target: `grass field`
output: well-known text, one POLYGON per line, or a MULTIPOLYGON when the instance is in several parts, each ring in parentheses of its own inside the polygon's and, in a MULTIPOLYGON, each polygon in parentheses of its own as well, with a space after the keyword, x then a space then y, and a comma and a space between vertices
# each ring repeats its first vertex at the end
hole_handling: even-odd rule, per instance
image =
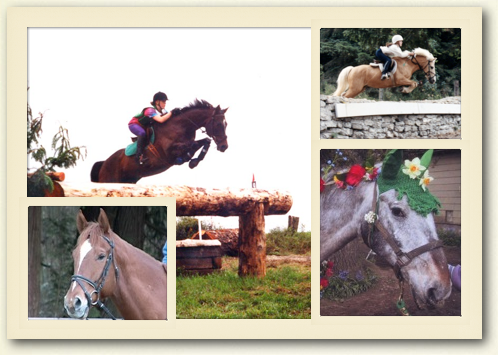
MULTIPOLYGON (((242 278, 238 276, 238 258, 223 257, 223 270, 209 275, 199 276, 176 276, 176 315, 178 319, 311 319, 311 268, 310 264, 284 263, 276 267, 268 267, 265 278, 247 277, 242 278)), ((268 252, 277 255, 289 255, 293 254, 310 255, 310 233, 297 232, 293 233, 283 230, 276 230, 267 234, 268 252)))

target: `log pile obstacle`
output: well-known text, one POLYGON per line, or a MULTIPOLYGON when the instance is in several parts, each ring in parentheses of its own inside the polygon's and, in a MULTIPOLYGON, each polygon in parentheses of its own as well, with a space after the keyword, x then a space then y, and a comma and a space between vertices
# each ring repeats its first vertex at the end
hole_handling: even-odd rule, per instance
POLYGON ((126 184, 91 184, 85 188, 64 185, 65 195, 69 197, 171 197, 176 198, 176 216, 239 216, 239 276, 253 276, 264 277, 266 273, 266 254, 265 215, 284 215, 291 209, 293 201, 291 195, 287 192, 273 190, 233 188, 217 189, 209 189, 197 187, 179 186, 145 186, 126 184))

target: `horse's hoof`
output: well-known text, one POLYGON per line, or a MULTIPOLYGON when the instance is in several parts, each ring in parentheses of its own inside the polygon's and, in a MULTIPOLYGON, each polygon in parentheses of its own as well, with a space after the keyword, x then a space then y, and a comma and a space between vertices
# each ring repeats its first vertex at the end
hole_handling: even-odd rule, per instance
POLYGON ((192 160, 189 163, 189 167, 192 169, 196 167, 198 165, 199 161, 196 159, 192 160))

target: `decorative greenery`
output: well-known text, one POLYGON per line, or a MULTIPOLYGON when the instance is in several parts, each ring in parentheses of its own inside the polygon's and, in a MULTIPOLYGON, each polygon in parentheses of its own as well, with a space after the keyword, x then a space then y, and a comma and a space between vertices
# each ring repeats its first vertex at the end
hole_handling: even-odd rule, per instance
POLYGON ((53 182, 46 174, 46 172, 55 171, 55 167, 69 168, 75 166, 77 160, 86 158, 86 147, 71 147, 69 140, 69 131, 60 125, 58 132, 54 136, 52 140, 51 148, 54 152, 52 157, 47 156, 47 151, 39 142, 42 132, 43 113, 39 113, 37 117, 33 117, 33 112, 28 102, 27 104, 27 155, 33 157, 31 158, 42 165, 37 169, 30 179, 28 177, 28 196, 44 196, 43 191, 47 191, 52 192, 54 188, 53 182))
POLYGON ((353 276, 350 274, 349 270, 340 270, 336 273, 334 270, 334 262, 326 261, 321 264, 320 281, 320 297, 336 301, 340 301, 351 297, 366 291, 374 284, 376 277, 367 268, 365 271, 357 270, 353 276))

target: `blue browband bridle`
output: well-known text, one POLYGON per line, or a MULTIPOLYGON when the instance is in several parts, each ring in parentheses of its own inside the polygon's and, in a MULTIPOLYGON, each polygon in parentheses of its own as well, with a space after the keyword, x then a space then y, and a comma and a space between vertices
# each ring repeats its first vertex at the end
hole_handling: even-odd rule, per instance
POLYGON ((114 320, 116 319, 105 305, 100 298, 100 293, 105 283, 111 263, 113 264, 115 271, 116 282, 119 275, 119 270, 115 263, 113 251, 114 251, 114 242, 104 235, 101 236, 110 244, 111 249, 107 258, 106 263, 102 272, 98 280, 95 282, 81 275, 73 275, 71 278, 71 282, 77 282, 84 292, 89 304, 93 306, 97 305, 109 316, 114 320), (90 294, 84 286, 83 281, 85 282, 94 288, 94 289, 90 294), (93 294, 96 294, 97 298, 94 302, 92 298, 93 294))

